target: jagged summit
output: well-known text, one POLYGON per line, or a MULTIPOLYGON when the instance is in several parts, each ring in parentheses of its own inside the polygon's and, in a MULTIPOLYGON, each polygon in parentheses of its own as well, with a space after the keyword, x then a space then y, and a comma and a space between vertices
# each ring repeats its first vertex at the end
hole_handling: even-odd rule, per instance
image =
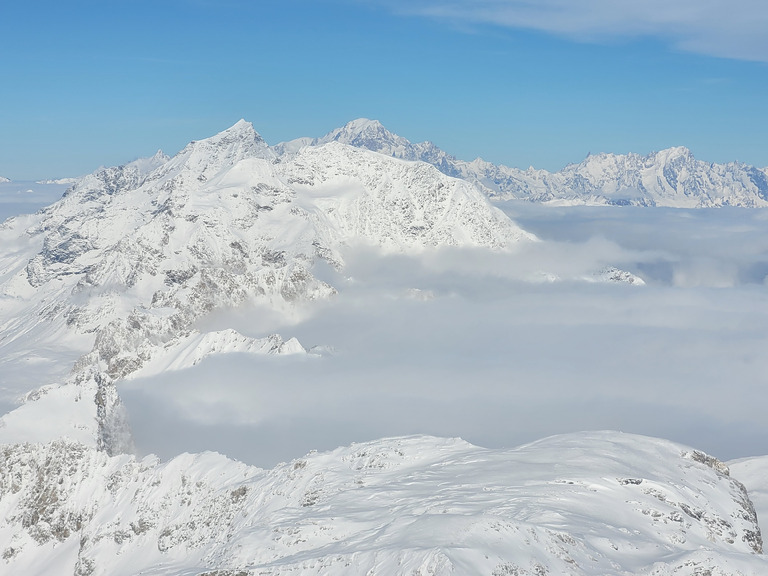
MULTIPOLYGON (((491 204, 473 183, 442 173, 464 166, 433 147, 405 143, 372 121, 360 121, 339 138, 279 151, 268 147, 249 123, 242 121, 213 137, 191 143, 171 159, 163 154, 98 171, 77 182, 63 199, 46 209, 0 225, 0 329, 0 370, 14 362, 39 376, 21 405, 0 418, 0 550, 0 573, 103 575, 332 575, 393 574, 579 575, 766 574, 757 514, 745 489, 721 462, 701 452, 669 442, 609 431, 554 437, 513 449, 482 449, 457 439, 414 436, 371 441, 309 455, 266 471, 212 453, 184 454, 167 461, 129 456, 132 435, 118 395, 118 385, 163 386, 156 376, 178 370, 182 385, 204 384, 211 405, 222 398, 219 379, 236 373, 221 355, 271 354, 274 360, 313 362, 313 354, 296 339, 273 334, 245 334, 212 323, 250 303, 281 316, 338 293, 331 284, 345 282, 345 256, 356 244, 366 244, 365 256, 391 252, 416 255, 447 246, 472 248, 471 252, 447 251, 447 256, 483 257, 496 250, 515 258, 513 244, 534 240, 491 204), (64 372, 40 372, 43 354, 62 342, 72 357, 64 372), (201 382, 195 366, 217 354, 224 370, 201 382)), ((631 165, 632 159, 596 158, 581 179, 588 184, 631 165)), ((284 382, 270 370, 246 371, 266 391, 252 390, 259 401, 284 382)), ((1 370, 0 401, 9 406, 19 391, 13 370, 1 370)), ((640 283, 613 267, 590 279, 640 283)), ((334 401, 338 392, 311 377, 309 384, 334 401)), ((457 318, 437 308, 452 339, 457 318)), ((478 341, 460 353, 473 364, 478 341)), ((362 370, 355 374, 354 385, 372 385, 362 370)), ((172 393, 186 399, 189 387, 172 393)), ((440 379, 432 390, 442 395, 440 379)), ((475 161, 476 170, 492 169, 475 161)))
MULTIPOLYGON (((168 350, 190 350, 197 320, 214 311, 256 301, 277 309, 333 295, 336 289, 314 275, 313 266, 321 261, 342 270, 345 248, 361 243, 391 252, 411 252, 444 246, 481 247, 498 250, 532 238, 496 208, 471 184, 448 177, 428 164, 403 161, 334 141, 308 148, 280 161, 249 123, 243 121, 207 139, 192 142, 170 160, 164 154, 95 172, 77 182, 62 199, 31 218, 3 230, 4 238, 25 247, 0 263, 0 304, 14 305, 16 318, 7 331, 8 341, 34 330, 45 317, 51 339, 59 331, 72 332, 90 341, 91 351, 82 356, 63 387, 51 389, 39 402, 31 402, 0 426, 0 442, 18 436, 19 423, 35 419, 35 405, 42 419, 51 402, 72 402, 85 389, 99 398, 86 424, 64 420, 64 429, 50 428, 51 437, 69 436, 116 453, 125 443, 114 384, 152 362, 165 365, 168 350)), ((261 343, 242 344, 242 350, 265 350, 261 343)))
POLYGON ((364 118, 359 118, 348 123, 342 127, 332 131, 318 140, 318 145, 331 141, 335 141, 401 158, 406 154, 410 145, 409 141, 389 131, 377 120, 371 120, 364 118))
POLYGON ((191 142, 168 162, 166 170, 156 176, 161 177, 169 173, 180 170, 186 171, 202 182, 206 181, 222 171, 233 166, 242 160, 249 158, 256 158, 268 160, 273 160, 276 156, 265 141, 254 129, 251 123, 241 119, 231 127, 215 135, 205 139, 191 142))
POLYGON ((278 144, 274 148, 277 154, 288 157, 297 153, 302 148, 308 146, 319 146, 332 142, 336 142, 368 150, 392 157, 410 161, 422 161, 433 165, 445 174, 454 177, 460 176, 454 165, 457 161, 429 141, 414 144, 405 138, 395 134, 387 129, 377 120, 372 120, 365 118, 358 118, 318 138, 301 138, 278 144))
POLYGON ((682 145, 644 155, 603 153, 589 155, 583 161, 566 166, 563 170, 554 173, 533 168, 525 170, 490 163, 478 158, 469 162, 457 159, 430 142, 414 143, 389 131, 379 121, 360 118, 319 138, 304 138, 277 145, 274 149, 280 155, 288 156, 307 146, 318 146, 335 141, 406 160, 427 162, 448 176, 461 178, 477 186, 492 200, 521 199, 536 202, 579 204, 697 207, 727 206, 768 207, 768 169, 761 169, 735 162, 724 164, 707 163, 695 159, 691 151, 682 145))

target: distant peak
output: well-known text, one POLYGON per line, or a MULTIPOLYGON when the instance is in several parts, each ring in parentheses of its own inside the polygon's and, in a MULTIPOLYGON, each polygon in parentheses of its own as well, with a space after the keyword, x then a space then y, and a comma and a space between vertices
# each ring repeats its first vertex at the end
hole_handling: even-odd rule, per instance
POLYGON ((366 118, 359 118, 349 122, 343 126, 330 132, 317 141, 321 143, 336 141, 346 144, 378 151, 385 147, 394 145, 402 147, 410 145, 407 140, 387 130, 379 121, 366 118))
POLYGON ((213 136, 199 141, 195 141, 191 143, 194 146, 202 144, 215 147, 228 146, 238 142, 249 147, 255 145, 259 148, 264 148, 267 146, 265 141, 255 130, 251 122, 240 118, 235 124, 213 136))
POLYGON ((684 146, 675 146, 677 147, 672 147, 668 149, 669 152, 674 154, 677 155, 682 155, 691 156, 692 154, 691 150, 684 146))
POLYGON ((219 135, 228 134, 239 134, 256 135, 256 132, 251 122, 249 122, 243 119, 240 119, 234 124, 230 127, 220 133, 219 135))
POLYGON ((674 147, 671 147, 660 151, 655 154, 656 159, 664 160, 668 161, 677 158, 688 158, 692 159, 693 155, 691 151, 687 147, 683 146, 678 146, 674 147))
POLYGON ((358 118, 331 132, 329 135, 332 139, 350 141, 354 138, 362 136, 372 136, 383 137, 389 139, 398 137, 389 131, 377 120, 373 120, 365 118, 358 118))
POLYGON ((364 129, 369 127, 374 128, 384 128, 380 121, 376 120, 372 120, 367 118, 358 118, 347 123, 344 127, 351 129, 358 129, 356 130, 364 129))
POLYGON ((247 129, 253 130, 253 126, 251 122, 246 121, 245 119, 241 118, 228 130, 232 130, 237 129, 239 130, 244 129, 249 130, 247 129))

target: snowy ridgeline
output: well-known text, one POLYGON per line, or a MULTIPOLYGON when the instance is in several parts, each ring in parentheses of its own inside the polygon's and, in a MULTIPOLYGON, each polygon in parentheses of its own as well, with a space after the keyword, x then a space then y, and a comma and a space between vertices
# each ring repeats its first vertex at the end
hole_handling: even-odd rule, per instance
POLYGON ((696 160, 687 148, 676 147, 642 156, 638 154, 596 154, 554 173, 533 168, 525 170, 489 163, 479 158, 470 162, 457 159, 429 142, 413 143, 390 132, 375 120, 357 119, 319 139, 303 138, 277 145, 274 149, 285 154, 298 151, 304 146, 316 146, 335 141, 367 149, 398 158, 423 161, 433 165, 445 174, 463 179, 476 185, 491 198, 497 200, 518 199, 568 205, 607 205, 664 206, 693 208, 723 206, 768 207, 768 168, 758 168, 737 162, 718 164, 696 160))
POLYGON ((707 455, 666 441, 612 432, 563 435, 511 450, 485 450, 457 440, 421 436, 380 440, 307 456, 267 471, 249 467, 214 453, 182 455, 165 464, 151 458, 116 457, 64 441, 40 445, 6 446, 0 466, 0 573, 36 575, 252 575, 447 574, 518 575, 641 575, 706 574, 714 576, 757 575, 768 573, 755 512, 743 486, 729 475, 728 467, 707 455))
MULTIPOLYGON (((128 447, 114 383, 150 366, 183 366, 198 335, 197 322, 209 313, 257 301, 276 310, 333 296, 337 289, 315 276, 313 267, 320 262, 339 272, 344 268, 344 249, 364 245, 386 253, 415 253, 447 247, 505 251, 519 243, 537 241, 494 206, 473 184, 446 175, 427 163, 402 160, 334 141, 281 155, 267 145, 248 122, 241 121, 218 135, 191 143, 171 159, 163 153, 122 166, 102 169, 79 180, 59 201, 31 216, 13 218, 0 226, 0 239, 6 249, 0 257, 0 302, 6 363, 22 360, 44 343, 81 351, 76 365, 37 393, 9 382, 5 402, 26 394, 27 404, 2 419, 0 442, 55 439, 62 434, 116 453, 128 447), (80 397, 95 397, 97 403, 79 403, 80 397)), ((205 342, 219 342, 205 354, 231 350, 275 352, 268 346, 231 333, 213 335, 205 342)), ((639 278, 610 266, 573 279, 643 284, 639 278)))
MULTIPOLYGON (((478 158, 472 161, 460 160, 429 142, 413 143, 389 131, 377 121, 360 118, 317 138, 305 137, 275 145, 270 150, 280 159, 290 158, 308 147, 317 147, 334 142, 372 151, 386 156, 431 164, 446 175, 462 179, 475 185, 494 201, 516 199, 561 205, 663 206, 693 208, 728 206, 753 207, 768 207, 768 167, 760 168, 735 161, 723 164, 711 163, 695 159, 688 148, 679 146, 644 155, 603 153, 590 155, 583 161, 569 165, 556 173, 531 167, 526 170, 491 163, 478 158)), ((79 178, 64 178, 37 182, 41 184, 76 184, 79 178)), ((0 183, 11 181, 0 177, 0 183)))
MULTIPOLYGON (((82 177, 60 201, 34 215, 15 218, 0 225, 0 366, 8 376, 44 366, 47 379, 28 390, 28 380, 4 382, 2 402, 24 393, 25 403, 0 418, 0 441, 4 450, 0 471, 0 574, 217 574, 531 574, 766 574, 759 528, 749 496, 722 464, 704 454, 663 441, 612 433, 566 436, 507 451, 483 450, 459 441, 420 437, 379 441, 309 456, 266 472, 212 454, 182 455, 167 463, 121 455, 132 446, 115 383, 194 366, 207 357, 226 353, 309 355, 298 341, 273 335, 250 339, 231 329, 200 331, 206 315, 254 302, 278 312, 333 296, 337 289, 314 274, 318 263, 342 272, 345 249, 359 244, 383 253, 416 254, 445 246, 504 252, 537 240, 496 209, 473 183, 446 175, 447 168, 411 160, 408 144, 400 142, 394 159, 390 150, 333 137, 271 148, 243 121, 214 137, 191 143, 172 159, 163 154, 82 177), (61 347, 61 358, 79 357, 74 365, 38 357, 39 351, 61 347)), ((609 266, 572 280, 643 284, 638 277, 609 266)), ((425 144, 422 153, 437 165, 447 158, 425 144)), ((372 123, 360 122, 353 127, 362 135, 372 123)))

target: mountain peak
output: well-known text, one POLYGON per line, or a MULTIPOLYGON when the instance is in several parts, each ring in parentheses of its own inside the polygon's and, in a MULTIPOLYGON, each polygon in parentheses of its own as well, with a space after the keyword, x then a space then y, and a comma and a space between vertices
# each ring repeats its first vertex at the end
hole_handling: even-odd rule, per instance
POLYGON ((252 141, 261 144, 265 144, 264 140, 255 130, 251 122, 241 119, 230 127, 217 134, 202 141, 206 141, 212 143, 227 143, 234 140, 252 141))
POLYGON ((658 160, 667 161, 679 158, 693 159, 693 154, 686 146, 675 146, 659 151, 654 155, 658 160))
POLYGON ((410 145, 409 141, 390 132, 377 120, 372 120, 365 118, 358 118, 329 133, 319 140, 323 143, 330 141, 337 141, 342 143, 365 148, 375 151, 379 151, 393 144, 399 147, 405 147, 410 145))
POLYGON ((229 128, 215 135, 205 139, 191 142, 172 159, 167 163, 168 167, 172 169, 182 164, 197 175, 202 182, 227 167, 232 166, 241 160, 248 158, 274 159, 275 155, 265 141, 254 129, 251 123, 241 119, 229 128))
POLYGON ((344 125, 343 129, 347 129, 351 131, 362 131, 369 128, 378 129, 384 128, 380 121, 373 119, 373 120, 366 118, 361 117, 353 120, 344 125))

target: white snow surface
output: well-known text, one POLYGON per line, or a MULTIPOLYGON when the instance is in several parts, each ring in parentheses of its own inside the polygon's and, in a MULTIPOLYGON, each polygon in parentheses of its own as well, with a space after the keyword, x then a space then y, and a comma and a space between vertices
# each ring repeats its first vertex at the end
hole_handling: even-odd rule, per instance
MULTIPOLYGON (((554 437, 514 449, 484 450, 457 439, 412 436, 358 444, 262 470, 210 453, 181 455, 167 462, 131 457, 131 436, 115 383, 194 367, 210 356, 228 354, 312 355, 294 338, 245 336, 231 329, 204 329, 206 316, 252 303, 278 311, 333 297, 337 290, 315 274, 319 264, 343 271, 345 249, 361 246, 392 254, 415 254, 441 247, 512 251, 517 243, 536 240, 488 202, 490 186, 431 144, 412 145, 373 121, 359 120, 319 140, 306 139, 270 148, 245 120, 211 138, 191 143, 171 159, 163 153, 79 178, 61 200, 33 215, 16 217, 0 224, 0 392, 3 405, 20 398, 22 404, 0 417, 0 574, 96 576, 100 575, 403 574, 578 575, 767 574, 756 513, 746 491, 724 464, 701 452, 666 441, 610 431, 554 437)), ((761 507, 766 469, 756 460, 733 464, 754 488, 761 507)), ((581 280, 642 284, 640 277, 608 266, 581 280)), ((586 166, 584 179, 594 183, 615 177, 615 158, 586 166)), ((690 168, 685 150, 669 151, 662 162, 690 168)), ((430 299, 430 292, 411 291, 410 299, 430 299)))
POLYGON ((744 489, 723 464, 705 454, 670 442, 614 432, 593 432, 554 437, 513 449, 484 450, 460 440, 419 436, 385 439, 309 455, 266 471, 249 467, 214 453, 185 454, 163 464, 152 458, 115 457, 69 442, 5 446, 0 471, 0 540, 4 545, 0 574, 50 575, 57 574, 186 576, 196 574, 278 575, 422 574, 551 575, 670 575, 674 574, 759 575, 768 571, 754 512, 744 489))
POLYGON ((724 206, 768 207, 768 169, 762 169, 737 162, 718 164, 696 160, 688 149, 681 146, 654 152, 644 156, 637 154, 591 154, 583 161, 553 173, 531 167, 526 170, 493 164, 478 158, 469 162, 451 156, 430 142, 414 143, 390 132, 376 120, 357 119, 319 139, 304 138, 277 145, 275 151, 289 155, 306 146, 315 146, 334 141, 368 149, 388 156, 430 163, 446 174, 463 179, 476 185, 494 200, 521 199, 558 205, 614 205, 661 206, 694 208, 724 206))
MULTIPOLYGON (((231 345, 220 345, 221 334, 198 335, 194 324, 210 312, 258 301, 279 310, 298 302, 328 298, 337 291, 314 275, 313 268, 320 261, 338 270, 343 267, 343 248, 362 243, 388 252, 407 253, 442 246, 464 246, 506 251, 517 242, 535 240, 490 203, 477 188, 459 179, 450 178, 426 163, 404 161, 335 142, 301 150, 290 158, 280 158, 243 119, 230 128, 210 138, 191 143, 171 159, 162 153, 117 167, 101 169, 78 180, 59 201, 31 216, 13 218, 0 225, 0 316, 2 359, 13 379, 3 386, 6 404, 30 392, 29 379, 21 377, 25 350, 61 347, 82 355, 69 375, 61 364, 48 371, 56 380, 44 382, 58 402, 80 396, 59 388, 74 385, 101 392, 99 412, 81 425, 90 433, 97 429, 92 444, 110 449, 104 423, 119 412, 119 400, 111 385, 148 364, 177 369, 204 356, 230 350, 231 345)), ((40 436, 28 437, 21 413, 44 415, 28 405, 16 415, 6 417, 0 438, 6 441, 41 440, 40 436)), ((304 350, 292 339, 277 346, 265 345, 270 353, 304 350)), ((263 345, 255 340, 233 346, 240 351, 262 350, 263 345)), ((60 436, 85 441, 68 423, 59 432, 60 436)), ((43 437, 57 437, 53 419, 43 437)), ((112 423, 116 430, 125 430, 123 423, 112 423)))

